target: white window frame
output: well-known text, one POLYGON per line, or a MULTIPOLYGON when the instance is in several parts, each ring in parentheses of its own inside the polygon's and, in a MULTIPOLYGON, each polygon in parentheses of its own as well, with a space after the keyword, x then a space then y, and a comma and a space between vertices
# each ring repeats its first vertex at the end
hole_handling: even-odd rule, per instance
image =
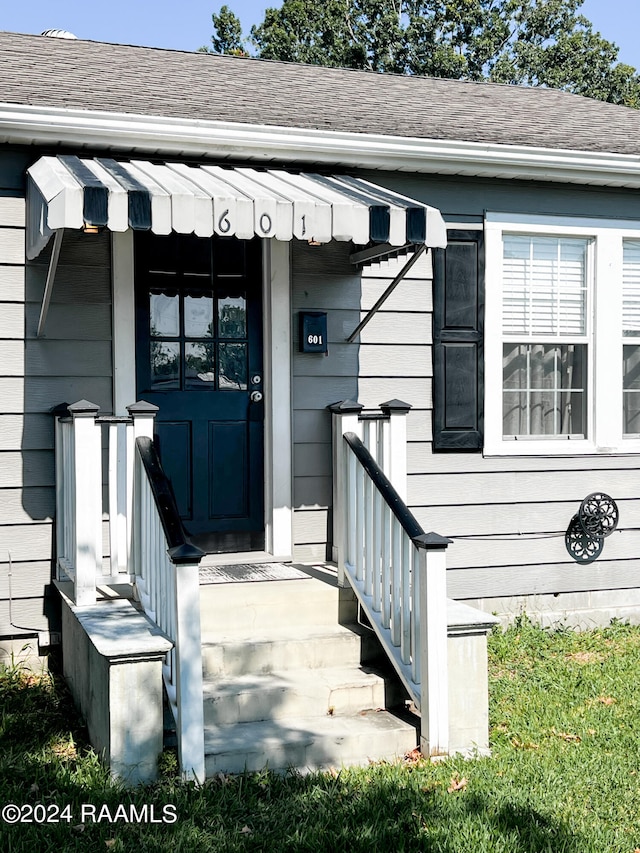
POLYGON ((486 271, 485 276, 485 455, 563 455, 627 453, 640 453, 640 436, 623 437, 622 280, 624 238, 640 239, 640 222, 636 221, 489 212, 485 218, 486 271), (521 439, 503 438, 503 364, 502 298, 503 234, 580 237, 593 241, 591 249, 592 292, 588 295, 587 310, 588 353, 587 358, 587 438, 528 437, 521 439))

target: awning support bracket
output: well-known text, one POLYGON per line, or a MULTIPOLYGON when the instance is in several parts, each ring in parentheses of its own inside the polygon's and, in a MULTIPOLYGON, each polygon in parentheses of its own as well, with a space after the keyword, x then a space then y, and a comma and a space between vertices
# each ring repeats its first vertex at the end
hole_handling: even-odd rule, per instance
POLYGON ((405 277, 425 251, 427 247, 424 243, 418 246, 416 251, 404 266, 360 323, 346 340, 350 344, 360 333, 375 315, 397 286, 405 277))
POLYGON ((48 313, 53 287, 56 272, 64 233, 64 229, 61 228, 55 231, 54 241, 46 279, 36 336, 38 338, 42 337, 48 313))

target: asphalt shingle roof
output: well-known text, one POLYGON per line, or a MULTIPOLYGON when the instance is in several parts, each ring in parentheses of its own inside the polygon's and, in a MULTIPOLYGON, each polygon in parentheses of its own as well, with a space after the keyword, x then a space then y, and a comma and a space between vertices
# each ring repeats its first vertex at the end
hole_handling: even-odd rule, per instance
POLYGON ((640 112, 554 90, 428 78, 406 77, 223 56, 0 32, 0 102, 182 118, 422 138, 522 145, 596 152, 640 154, 640 112))

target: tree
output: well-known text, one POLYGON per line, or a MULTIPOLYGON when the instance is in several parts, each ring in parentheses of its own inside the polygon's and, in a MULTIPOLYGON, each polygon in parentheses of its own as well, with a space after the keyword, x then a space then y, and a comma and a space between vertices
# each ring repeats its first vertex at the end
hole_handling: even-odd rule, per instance
MULTIPOLYGON (((632 66, 618 62, 618 47, 595 32, 589 20, 578 12, 584 0, 323 0, 284 0, 280 8, 267 8, 262 23, 251 28, 250 41, 261 58, 398 73, 554 87, 606 101, 640 107, 640 77, 632 66)), ((236 52, 242 28, 239 20, 225 5, 213 19, 216 34, 212 40, 217 52, 236 52)))
POLYGON ((212 13, 212 20, 215 34, 211 37, 212 48, 205 46, 198 49, 202 52, 210 52, 235 55, 246 55, 242 33, 242 26, 240 21, 227 5, 223 5, 218 14, 212 13))

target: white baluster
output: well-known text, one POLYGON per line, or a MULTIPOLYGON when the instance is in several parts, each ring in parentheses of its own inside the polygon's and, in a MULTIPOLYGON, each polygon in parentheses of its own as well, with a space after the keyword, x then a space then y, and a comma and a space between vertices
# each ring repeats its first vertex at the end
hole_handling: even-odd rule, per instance
POLYGON ((363 555, 364 569, 364 592, 366 596, 371 596, 373 589, 373 564, 374 560, 373 549, 373 497, 374 487, 370 477, 365 474, 363 495, 364 505, 364 551, 363 555))
POLYGON ((392 601, 391 582, 391 533, 392 513, 386 502, 383 502, 382 513, 382 623, 384 628, 389 629, 391 622, 392 601))
POLYGON ((400 644, 401 654, 401 659, 404 664, 410 664, 411 639, 410 632, 411 606, 410 592, 411 576, 411 560, 412 542, 403 530, 402 537, 401 599, 401 640, 400 644))
POLYGON ((356 473, 356 521, 355 525, 356 543, 355 561, 356 579, 362 581, 364 577, 364 524, 365 508, 364 489, 365 473, 363 467, 357 464, 356 473))
POLYGON ((361 425, 358 418, 363 406, 353 401, 347 400, 335 404, 329 407, 332 417, 333 492, 332 496, 333 518, 332 560, 338 564, 338 586, 345 586, 345 556, 347 544, 347 522, 346 518, 347 508, 346 461, 350 452, 345 444, 343 437, 346 432, 352 432, 361 436, 361 425))
POLYGON ((347 466, 346 479, 347 487, 346 510, 346 556, 343 562, 343 571, 345 562, 354 567, 356 562, 357 534, 356 524, 357 522, 357 492, 356 471, 357 461, 355 455, 351 452, 347 452, 345 459, 347 466))
POLYGON ((373 542, 372 546, 373 568, 373 607, 376 612, 381 612, 382 582, 382 562, 384 558, 382 543, 382 512, 383 500, 379 491, 374 488, 373 495, 373 542))
POLYGON ((392 577, 391 639, 394 646, 399 646, 401 641, 401 613, 402 607, 401 596, 402 592, 401 583, 401 566, 402 556, 401 539, 403 532, 402 528, 398 520, 393 515, 391 520, 392 540, 391 555, 392 577))
POLYGON ((409 404, 395 399, 379 405, 381 409, 389 419, 388 457, 385 461, 384 472, 402 499, 406 504, 407 498, 407 415, 411 408, 409 404))
POLYGON ((421 651, 420 636, 422 617, 422 610, 423 600, 421 590, 422 576, 420 570, 420 555, 417 548, 413 545, 412 552, 412 583, 411 606, 412 615, 411 624, 411 672, 413 681, 417 684, 421 684, 421 651))
POLYGON ((134 522, 133 518, 134 504, 135 441, 134 430, 134 426, 132 422, 125 425, 125 448, 126 460, 124 509, 126 520, 126 540, 125 542, 126 570, 130 578, 134 574, 133 551, 133 536, 134 522))

